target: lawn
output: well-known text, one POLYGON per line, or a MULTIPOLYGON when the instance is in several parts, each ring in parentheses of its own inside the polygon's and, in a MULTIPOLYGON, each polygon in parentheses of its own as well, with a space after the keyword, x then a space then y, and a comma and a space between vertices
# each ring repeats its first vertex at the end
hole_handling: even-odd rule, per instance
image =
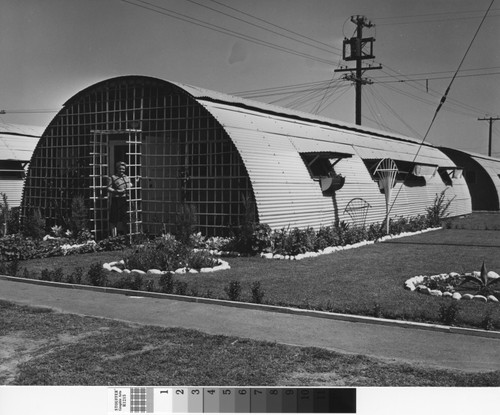
MULTIPOLYGON (((442 314, 452 305, 452 300, 427 296, 405 290, 403 284, 408 278, 418 275, 431 275, 455 271, 460 273, 480 270, 483 260, 488 269, 500 273, 500 231, 494 230, 500 218, 498 214, 476 214, 469 218, 452 220, 447 228, 426 233, 298 261, 270 260, 257 257, 227 258, 232 269, 209 274, 190 274, 175 276, 175 280, 187 283, 187 294, 227 299, 226 289, 230 282, 238 281, 242 286, 241 301, 251 301, 251 284, 258 280, 264 293, 264 303, 317 309, 338 312, 426 322, 442 322, 442 314)), ((22 261, 19 267, 27 269, 27 274, 33 275, 45 268, 62 268, 67 275, 77 267, 89 268, 91 264, 121 259, 123 252, 115 251, 36 260, 22 261)), ((496 303, 484 303, 463 300, 458 303, 458 314, 453 324, 470 327, 486 327, 500 329, 500 305, 496 303)))
POLYGON ((55 312, 50 309, 15 305, 6 301, 0 301, 0 384, 20 385, 215 385, 303 386, 307 385, 354 386, 500 386, 500 371, 485 373, 465 373, 458 371, 426 368, 415 365, 392 363, 357 355, 346 355, 315 348, 302 348, 230 337, 207 335, 191 330, 133 325, 111 320, 55 312))

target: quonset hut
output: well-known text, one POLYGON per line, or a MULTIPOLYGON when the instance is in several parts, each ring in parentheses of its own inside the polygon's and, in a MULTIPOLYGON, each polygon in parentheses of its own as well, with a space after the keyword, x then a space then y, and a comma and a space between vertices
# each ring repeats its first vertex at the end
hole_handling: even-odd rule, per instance
POLYGON ((46 129, 33 155, 25 187, 23 203, 25 215, 32 208, 39 208, 50 224, 59 222, 61 215, 67 215, 73 197, 82 195, 88 204, 93 233, 99 238, 108 235, 108 201, 106 191, 106 177, 112 174, 112 166, 119 160, 127 162, 129 175, 135 184, 130 197, 130 233, 140 231, 155 234, 174 229, 181 208, 189 207, 196 215, 199 229, 204 235, 226 235, 243 221, 252 201, 258 221, 274 227, 321 227, 343 220, 358 225, 384 221, 386 208, 385 197, 375 170, 382 159, 391 159, 397 167, 396 183, 391 201, 391 216, 413 216, 424 213, 439 193, 446 190, 451 217, 471 213, 471 199, 465 180, 461 175, 452 173, 459 169, 442 151, 430 145, 421 145, 409 138, 347 124, 321 117, 150 77, 128 76, 106 80, 86 88, 68 100, 46 129), (451 173, 446 180, 441 172, 451 173))
POLYGON ((463 173, 470 191, 472 202, 472 209, 476 211, 500 211, 500 160, 496 158, 455 149, 442 147, 441 149, 454 163, 463 168, 463 173))
POLYGON ((19 207, 21 203, 23 185, 26 175, 26 168, 31 158, 36 145, 42 133, 42 128, 33 126, 18 125, 12 124, 0 124, 0 192, 6 195, 9 207, 19 207))

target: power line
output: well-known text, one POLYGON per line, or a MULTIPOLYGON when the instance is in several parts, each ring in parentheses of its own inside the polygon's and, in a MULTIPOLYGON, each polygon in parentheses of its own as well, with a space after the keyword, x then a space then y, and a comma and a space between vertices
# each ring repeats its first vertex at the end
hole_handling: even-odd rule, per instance
POLYGON ((186 15, 142 0, 134 0, 143 4, 138 4, 129 0, 119 0, 122 2, 166 16, 193 24, 197 26, 206 28, 223 34, 232 36, 263 46, 276 50, 305 58, 329 65, 334 65, 335 62, 291 49, 247 35, 216 25, 186 15))
MULTIPOLYGON (((397 19, 419 17, 437 16, 442 15, 464 14, 469 13, 481 13, 481 14, 478 18, 482 16, 483 12, 483 10, 469 10, 467 11, 444 12, 432 13, 421 14, 407 15, 399 16, 381 17, 377 17, 373 19, 376 20, 384 20, 397 19)), ((500 9, 492 9, 489 11, 500 11, 500 9)))
POLYGON ((500 73, 500 72, 488 72, 490 73, 476 74, 469 74, 453 76, 427 77, 402 80, 384 81, 376 81, 375 79, 374 83, 393 83, 400 82, 398 83, 412 82, 423 81, 434 80, 438 80, 454 78, 458 78, 477 77, 482 76, 499 75, 500 73))
MULTIPOLYGON (((406 74, 399 74, 396 70, 395 72, 400 76, 410 77, 413 76, 420 76, 429 75, 442 74, 449 73, 453 74, 455 72, 453 71, 437 71, 425 72, 406 74)), ((465 72, 478 71, 500 69, 500 67, 497 66, 495 67, 478 68, 462 69, 461 72, 465 72)), ((377 76, 373 77, 373 79, 377 79, 390 78, 394 77, 394 75, 387 74, 386 76, 377 76)), ((390 69, 389 67, 385 66, 385 68, 389 68, 390 69)))
MULTIPOLYGON (((454 98, 450 98, 448 102, 456 106, 467 110, 472 111, 477 115, 484 114, 486 111, 483 109, 478 108, 462 102, 454 98)), ((436 97, 441 96, 441 93, 428 87, 428 85, 418 87, 419 82, 417 81, 409 83, 403 83, 406 85, 420 92, 430 93, 431 95, 436 97)), ((393 71, 397 75, 392 75, 384 70, 381 71, 395 78, 408 76, 402 74, 389 66, 385 65, 385 68, 393 71)), ((408 93, 408 96, 413 97, 421 101, 426 99, 416 97, 408 93)), ((381 84, 378 81, 377 84, 381 84)), ((431 101, 426 100, 430 103, 431 101)))
MULTIPOLYGON (((335 52, 332 52, 331 48, 335 49, 331 45, 329 50, 317 45, 297 39, 291 36, 286 35, 257 24, 250 22, 249 21, 232 15, 208 6, 200 3, 193 0, 184 0, 186 1, 199 6, 218 13, 231 18, 245 23, 252 26, 265 30, 269 32, 303 44, 309 46, 314 47, 320 50, 324 51, 328 53, 333 53, 339 54, 335 52)), ((231 7, 231 9, 239 12, 244 13, 236 9, 231 7)), ((254 18, 256 18, 255 16, 249 15, 254 18)), ((283 30, 287 30, 286 29, 279 27, 283 30)), ((220 4, 220 3, 215 1, 215 3, 220 4)), ((268 23, 266 20, 266 23, 270 24, 272 23, 268 23)))
MULTIPOLYGON (((417 20, 405 22, 380 23, 379 22, 378 26, 393 26, 398 25, 413 24, 442 22, 445 21, 445 22, 459 20, 463 20, 478 19, 481 17, 479 16, 472 16, 468 17, 462 17, 437 19, 427 20, 417 20)), ((498 15, 492 15, 488 17, 496 17, 500 15, 498 15)))
POLYGON ((264 19, 258 17, 254 15, 247 13, 218 1, 214 0, 209 0, 209 1, 238 12, 249 17, 251 17, 257 20, 278 28, 287 32, 291 33, 319 44, 323 45, 341 52, 341 49, 335 47, 331 45, 314 39, 296 32, 275 24, 264 19))
MULTIPOLYGON (((450 82, 444 94, 441 99, 439 104, 434 113, 433 117, 429 126, 422 140, 421 141, 413 159, 413 163, 417 158, 419 153, 435 121, 440 110, 444 104, 449 93, 452 85, 462 66, 477 36, 492 6, 495 0, 491 0, 491 2, 482 19, 460 62, 455 72, 455 75, 450 82)), ((394 199, 388 212, 388 216, 392 209, 401 191, 402 187, 400 187, 394 199)))

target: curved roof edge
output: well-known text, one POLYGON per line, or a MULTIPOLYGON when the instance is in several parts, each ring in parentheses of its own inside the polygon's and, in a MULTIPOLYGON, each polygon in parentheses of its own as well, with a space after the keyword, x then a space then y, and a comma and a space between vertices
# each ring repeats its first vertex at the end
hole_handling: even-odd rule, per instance
POLYGON ((100 86, 113 81, 140 79, 148 79, 152 81, 166 83, 182 89, 196 100, 218 102, 272 115, 325 125, 332 127, 356 132, 364 134, 368 134, 400 141, 404 141, 429 147, 437 147, 428 143, 424 143, 414 138, 345 122, 334 119, 261 102, 219 92, 199 87, 149 76, 137 75, 125 75, 106 79, 91 85, 78 92, 66 101, 62 106, 65 107, 80 96, 93 89, 100 86))
POLYGON ((480 158, 486 160, 500 163, 500 158, 496 158, 491 156, 483 155, 485 154, 476 153, 468 151, 449 147, 441 146, 436 147, 439 149, 452 150, 463 153, 475 158, 480 158))

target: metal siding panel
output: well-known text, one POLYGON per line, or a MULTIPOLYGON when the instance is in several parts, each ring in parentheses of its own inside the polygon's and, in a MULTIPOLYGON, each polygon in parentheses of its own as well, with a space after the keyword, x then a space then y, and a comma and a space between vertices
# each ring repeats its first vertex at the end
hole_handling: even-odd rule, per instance
MULTIPOLYGON (((311 178, 299 152, 329 151, 352 154, 352 157, 343 159, 335 166, 336 171, 347 178, 344 187, 335 194, 339 220, 352 221, 345 209, 350 200, 361 197, 370 204, 367 214, 367 223, 382 222, 385 217, 385 198, 367 170, 362 158, 381 158, 390 157, 395 159, 413 161, 415 153, 419 152, 416 162, 446 166, 454 166, 453 162, 436 148, 379 137, 374 137, 357 132, 340 130, 336 128, 258 113, 226 105, 202 102, 221 124, 232 139, 246 166, 254 191, 260 221, 268 224, 273 228, 331 225, 335 219, 333 198, 323 196, 319 184, 311 178)), ((397 198, 391 210, 391 217, 424 215, 427 208, 433 204, 435 196, 447 187, 437 174, 425 187, 409 187, 399 184, 393 189, 392 204, 397 193, 397 198)), ((470 214, 470 196, 463 186, 456 186, 450 194, 458 196, 449 209, 455 214, 470 214)))
POLYGON ((10 207, 16 207, 20 206, 22 196, 22 192, 23 186, 24 181, 20 179, 5 179, 0 177, 0 193, 5 193, 7 197, 7 200, 10 207))

